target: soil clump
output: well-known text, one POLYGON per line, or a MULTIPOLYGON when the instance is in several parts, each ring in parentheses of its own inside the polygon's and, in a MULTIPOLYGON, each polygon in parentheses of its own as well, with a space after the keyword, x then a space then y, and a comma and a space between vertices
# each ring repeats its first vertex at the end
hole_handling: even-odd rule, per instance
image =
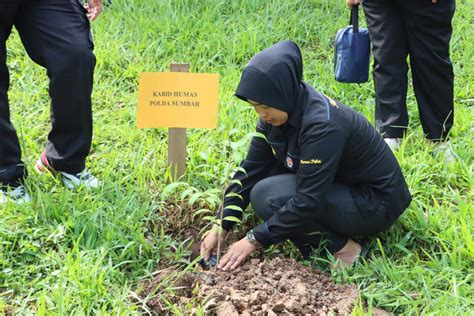
MULTIPOLYGON (((184 311, 190 300, 208 300, 209 315, 227 316, 234 315, 337 315, 350 314, 358 295, 355 286, 334 283, 329 274, 303 266, 292 259, 277 257, 271 260, 251 259, 234 271, 226 272, 214 268, 206 271, 181 273, 174 281, 172 293, 163 293, 167 299, 184 311)), ((142 284, 141 298, 145 297, 152 293, 160 293, 158 287, 169 282, 162 282, 174 272, 171 268, 157 273, 153 279, 142 284)), ((148 307, 158 314, 166 313, 164 305, 160 300, 161 295, 155 295, 156 297, 147 301, 148 307)))

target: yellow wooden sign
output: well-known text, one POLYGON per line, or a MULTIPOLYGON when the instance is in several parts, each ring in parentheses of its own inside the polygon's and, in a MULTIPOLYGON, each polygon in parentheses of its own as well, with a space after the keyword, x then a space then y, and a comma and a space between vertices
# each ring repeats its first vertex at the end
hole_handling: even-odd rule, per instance
POLYGON ((140 128, 157 128, 161 127, 178 128, 217 128, 218 90, 218 74, 174 72, 167 72, 165 73, 142 73, 139 80, 139 89, 137 119, 137 126, 140 128))

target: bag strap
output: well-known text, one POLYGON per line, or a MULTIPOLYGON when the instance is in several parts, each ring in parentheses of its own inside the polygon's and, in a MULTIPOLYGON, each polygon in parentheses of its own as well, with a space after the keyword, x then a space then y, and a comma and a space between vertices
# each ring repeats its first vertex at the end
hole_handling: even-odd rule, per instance
POLYGON ((353 33, 358 33, 359 31, 359 22, 358 11, 359 5, 353 5, 351 8, 350 19, 349 24, 353 26, 353 33))

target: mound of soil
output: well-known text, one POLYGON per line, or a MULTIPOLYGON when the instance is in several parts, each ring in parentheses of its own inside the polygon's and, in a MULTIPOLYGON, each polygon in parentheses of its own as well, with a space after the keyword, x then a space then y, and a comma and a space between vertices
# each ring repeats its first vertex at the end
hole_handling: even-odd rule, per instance
POLYGON ((214 294, 216 303, 220 303, 216 309, 217 315, 229 315, 248 314, 265 315, 288 314, 296 314, 300 315, 333 312, 337 314, 349 314, 358 295, 355 287, 335 284, 327 274, 303 266, 291 259, 276 258, 270 261, 254 259, 246 263, 237 271, 231 273, 222 271, 207 271, 200 276, 201 292, 204 296, 214 294))
MULTIPOLYGON (((305 267, 291 259, 277 257, 271 260, 252 259, 236 270, 231 272, 226 272, 215 269, 194 273, 186 273, 176 282, 175 286, 182 286, 177 296, 170 298, 175 305, 184 306, 193 298, 212 298, 210 314, 221 316, 238 315, 308 315, 349 314, 358 295, 355 286, 335 284, 327 273, 305 267)), ((156 293, 156 287, 165 276, 166 272, 160 274, 143 286, 142 297, 146 297, 148 293, 156 293)), ((150 308, 159 313, 164 313, 158 297, 154 301, 150 300, 147 304, 150 308)))

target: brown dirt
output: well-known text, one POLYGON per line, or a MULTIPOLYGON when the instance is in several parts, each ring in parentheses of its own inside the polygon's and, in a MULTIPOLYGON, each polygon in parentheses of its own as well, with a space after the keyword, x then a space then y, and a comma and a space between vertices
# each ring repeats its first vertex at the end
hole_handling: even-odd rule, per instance
POLYGON ((382 309, 373 307, 371 310, 371 312, 372 316, 389 316, 392 315, 388 312, 382 309))
MULTIPOLYGON (((228 316, 235 315, 318 315, 349 314, 358 295, 355 286, 335 284, 327 273, 305 267, 293 260, 278 257, 273 259, 252 259, 248 261, 234 272, 226 272, 214 269, 206 271, 179 273, 183 268, 168 268, 155 272, 153 278, 141 283, 138 291, 139 297, 135 298, 139 306, 145 301, 149 312, 160 315, 173 313, 169 309, 169 303, 175 305, 186 315, 195 314, 195 307, 206 303, 208 315, 228 316)), ((194 243, 202 233, 201 228, 193 225, 196 219, 191 216, 192 212, 176 202, 160 211, 168 219, 165 225, 166 232, 182 240, 189 240, 191 244, 191 262, 199 252, 199 243, 194 243)), ((234 234, 230 236, 227 245, 240 239, 242 234, 234 234)))
POLYGON ((9 305, 5 305, 7 306, 0 306, 0 315, 10 316, 13 315, 13 307, 9 305))
MULTIPOLYGON (((291 259, 277 257, 271 260, 252 259, 233 272, 226 272, 214 269, 197 273, 188 272, 179 277, 173 285, 175 289, 174 295, 166 295, 172 302, 184 310, 186 305, 193 299, 203 300, 211 298, 209 314, 221 316, 240 315, 308 315, 347 314, 351 312, 354 303, 358 296, 355 286, 335 284, 327 273, 305 267, 291 259)), ((143 292, 139 295, 143 298, 152 292, 157 294, 155 299, 148 300, 147 304, 150 309, 159 314, 165 313, 157 288, 166 276, 170 274, 172 270, 162 270, 152 280, 142 284, 143 292)))

